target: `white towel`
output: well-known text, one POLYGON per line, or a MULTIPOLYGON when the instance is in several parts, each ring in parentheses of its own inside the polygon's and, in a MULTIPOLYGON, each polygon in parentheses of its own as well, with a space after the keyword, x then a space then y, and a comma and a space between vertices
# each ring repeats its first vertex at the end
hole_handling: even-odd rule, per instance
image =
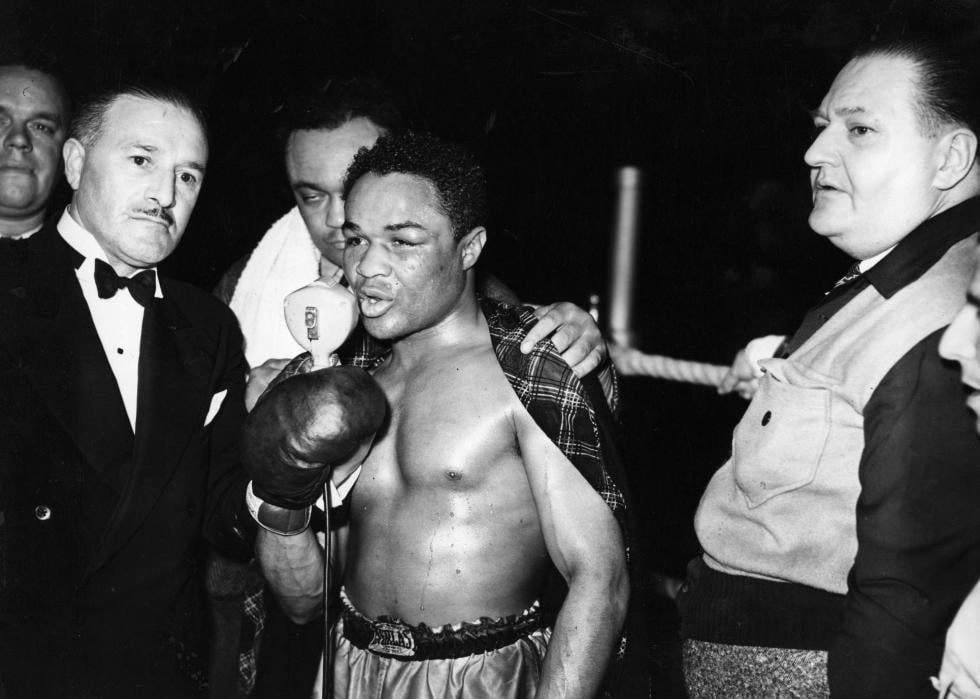
POLYGON ((231 308, 238 318, 245 340, 245 355, 250 366, 254 367, 271 358, 291 358, 304 351, 291 335, 285 322, 283 301, 288 294, 318 278, 321 254, 313 243, 297 208, 293 208, 273 224, 257 245, 241 274, 230 303, 231 308))

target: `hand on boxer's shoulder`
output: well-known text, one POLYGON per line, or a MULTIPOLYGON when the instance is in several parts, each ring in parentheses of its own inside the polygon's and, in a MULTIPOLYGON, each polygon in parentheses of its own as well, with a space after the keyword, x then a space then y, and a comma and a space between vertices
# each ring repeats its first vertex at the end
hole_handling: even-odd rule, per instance
POLYGON ((587 311, 569 302, 562 302, 539 307, 533 312, 538 321, 529 331, 520 347, 521 353, 528 354, 538 342, 550 338, 559 353, 579 379, 591 372, 604 362, 608 355, 606 344, 595 321, 587 311))
POLYGON ((386 400, 380 388, 367 372, 355 367, 341 366, 291 376, 274 382, 258 401, 246 420, 243 429, 242 456, 246 470, 252 479, 254 494, 269 504, 289 509, 300 509, 314 503, 332 465, 344 462, 371 440, 386 416, 386 400))

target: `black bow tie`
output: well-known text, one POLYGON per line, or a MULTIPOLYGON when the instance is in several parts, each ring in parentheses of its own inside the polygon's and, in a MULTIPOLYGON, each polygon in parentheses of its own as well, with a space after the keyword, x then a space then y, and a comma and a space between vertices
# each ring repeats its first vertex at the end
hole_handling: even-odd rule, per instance
POLYGON ((146 308, 154 296, 156 289, 156 278, 154 270, 144 270, 130 278, 118 276, 111 266, 101 259, 95 259, 94 277, 99 297, 105 299, 113 297, 120 288, 127 288, 134 300, 142 306, 146 308))

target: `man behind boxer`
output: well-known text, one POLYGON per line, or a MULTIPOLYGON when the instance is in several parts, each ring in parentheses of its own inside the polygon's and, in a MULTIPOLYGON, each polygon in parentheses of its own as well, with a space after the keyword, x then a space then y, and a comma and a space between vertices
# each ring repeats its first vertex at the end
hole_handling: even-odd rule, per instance
MULTIPOLYGON (((352 492, 343 597, 345 610, 333 632, 338 654, 333 668, 337 696, 415 696, 586 697, 597 691, 623 625, 629 594, 623 537, 617 521, 623 514, 623 496, 606 470, 591 403, 573 373, 549 344, 523 357, 518 348, 532 313, 476 300, 473 270, 486 240, 484 184, 480 170, 464 152, 425 136, 386 137, 356 158, 348 176, 344 268, 358 299, 366 332, 391 348, 380 353, 361 352, 354 362, 371 369, 388 402, 389 414, 352 492), (546 621, 539 602, 550 565, 567 581, 567 593, 554 619, 546 621)), ((286 611, 300 622, 322 610, 322 550, 310 530, 283 531, 276 517, 303 507, 304 502, 279 498, 282 471, 294 472, 301 462, 260 463, 252 478, 266 500, 254 512, 265 527, 256 546, 264 572, 286 611)), ((284 424, 281 436, 300 434, 317 444, 311 424, 284 424)), ((266 440, 281 437, 266 429, 266 440)), ((252 418, 265 410, 260 401, 252 418)), ((317 462, 309 452, 298 457, 317 462)))

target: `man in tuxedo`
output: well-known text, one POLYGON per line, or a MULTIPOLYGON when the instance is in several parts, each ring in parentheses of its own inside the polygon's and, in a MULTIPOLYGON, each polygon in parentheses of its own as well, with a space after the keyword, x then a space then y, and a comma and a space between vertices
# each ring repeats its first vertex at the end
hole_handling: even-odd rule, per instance
POLYGON ((204 600, 200 560, 203 540, 233 556, 250 556, 254 532, 244 505, 237 444, 246 370, 237 323, 228 309, 204 291, 156 275, 156 267, 178 244, 201 189, 208 153, 203 117, 190 100, 180 92, 132 87, 104 93, 79 108, 63 150, 66 178, 74 193, 67 211, 28 240, 19 265, 0 261, 0 377, 7 408, 0 417, 0 696, 184 697, 204 692, 204 600))
POLYGON ((67 94, 57 78, 44 70, 18 62, 0 66, 0 239, 19 239, 28 237, 39 230, 44 222, 49 200, 57 180, 61 149, 67 131, 69 106, 67 94))

